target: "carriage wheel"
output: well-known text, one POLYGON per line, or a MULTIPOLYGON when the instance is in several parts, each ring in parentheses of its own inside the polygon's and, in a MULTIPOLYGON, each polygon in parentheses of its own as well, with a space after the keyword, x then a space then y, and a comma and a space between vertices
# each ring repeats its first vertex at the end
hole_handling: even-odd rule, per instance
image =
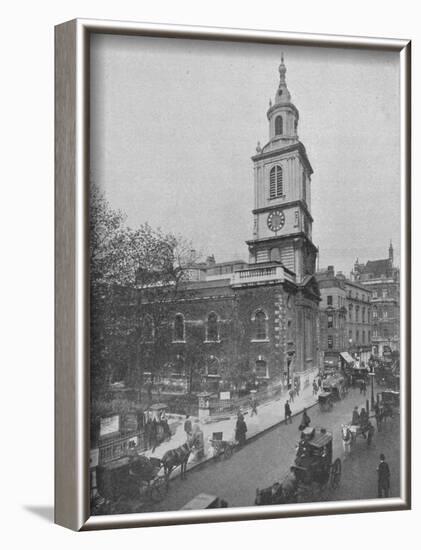
POLYGON ((230 459, 233 453, 233 448, 229 445, 227 445, 224 450, 223 455, 223 459, 225 460, 230 459))
POLYGON ((334 462, 331 468, 331 487, 334 488, 340 487, 339 486, 341 478, 341 461, 338 457, 334 462))
POLYGON ((152 501, 156 502, 160 502, 164 498, 168 491, 168 486, 166 481, 164 477, 160 477, 155 479, 152 483, 150 487, 150 496, 152 501))

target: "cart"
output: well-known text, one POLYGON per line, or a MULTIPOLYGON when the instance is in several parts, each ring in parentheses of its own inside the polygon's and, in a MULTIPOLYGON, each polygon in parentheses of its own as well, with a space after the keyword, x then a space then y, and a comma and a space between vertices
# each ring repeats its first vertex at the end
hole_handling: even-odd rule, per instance
POLYGON ((308 427, 302 431, 302 435, 297 447, 297 452, 294 464, 290 469, 290 473, 282 480, 264 489, 256 489, 255 505, 280 504, 293 503, 314 500, 324 490, 328 487, 335 489, 340 485, 342 465, 339 458, 332 460, 333 453, 332 444, 333 437, 332 433, 323 428, 312 428, 308 427))
POLYGON ((321 490, 329 485, 333 488, 339 487, 341 476, 341 460, 337 457, 333 462, 333 452, 332 445, 333 437, 332 433, 323 428, 318 429, 309 427, 303 431, 301 439, 298 444, 295 462, 293 467, 298 485, 298 489, 306 492, 312 489, 313 484, 318 485, 321 490))
POLYGON ((223 432, 214 432, 209 440, 210 445, 212 450, 213 456, 215 458, 229 459, 232 455, 236 444, 234 441, 224 440, 223 437, 223 432))
POLYGON ((165 477, 162 470, 162 464, 159 458, 149 458, 135 453, 131 456, 127 456, 115 461, 109 463, 97 469, 98 492, 105 500, 106 504, 110 507, 115 506, 119 507, 123 502, 134 501, 139 506, 145 503, 151 502, 157 502, 163 499, 167 492, 167 485, 165 477))

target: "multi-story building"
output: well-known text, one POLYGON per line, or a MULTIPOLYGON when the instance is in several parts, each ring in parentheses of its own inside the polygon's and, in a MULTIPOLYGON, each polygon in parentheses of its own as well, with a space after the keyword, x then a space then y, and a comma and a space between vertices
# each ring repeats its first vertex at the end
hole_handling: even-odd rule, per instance
POLYGON ((394 256, 392 243, 390 243, 389 250, 389 257, 385 259, 369 261, 365 264, 360 263, 356 261, 352 275, 352 278, 366 289, 370 290, 372 296, 371 300, 372 304, 372 334, 373 352, 378 355, 388 354, 392 351, 399 350, 400 335, 400 272, 399 268, 394 266, 394 256))
POLYGON ((315 272, 317 249, 312 241, 311 188, 312 169, 304 146, 297 137, 299 113, 293 102, 285 80, 286 68, 282 60, 279 70, 280 78, 274 101, 268 108, 269 140, 262 148, 259 144, 252 159, 254 167, 253 238, 247 242, 250 262, 235 261, 218 264, 211 255, 207 262, 189 266, 189 280, 181 285, 180 292, 165 303, 167 310, 165 319, 156 320, 153 313, 157 307, 162 314, 162 301, 157 305, 138 288, 134 316, 141 321, 141 336, 129 370, 176 381, 179 388, 186 388, 194 378, 201 389, 217 390, 230 385, 234 379, 251 372, 259 381, 281 380, 285 384, 306 385, 319 368, 319 339, 318 308, 320 297, 315 272))
POLYGON ((371 354, 371 339, 372 335, 371 320, 371 309, 370 290, 355 282, 348 279, 340 272, 336 273, 333 266, 329 266, 326 270, 319 271, 316 276, 318 281, 321 295, 320 312, 320 346, 324 357, 323 362, 325 366, 339 366, 341 352, 347 352, 359 362, 367 364, 371 354))

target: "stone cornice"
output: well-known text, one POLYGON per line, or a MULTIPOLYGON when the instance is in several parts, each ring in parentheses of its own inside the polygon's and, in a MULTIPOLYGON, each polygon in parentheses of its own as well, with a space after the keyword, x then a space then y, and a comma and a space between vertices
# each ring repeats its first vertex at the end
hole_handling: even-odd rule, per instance
POLYGON ((304 146, 301 142, 298 142, 293 144, 271 151, 259 153, 250 158, 255 162, 261 160, 269 159, 283 154, 291 152, 298 151, 301 156, 306 168, 310 175, 314 172, 307 156, 306 150, 304 146))
POLYGON ((285 102, 287 103, 276 103, 274 104, 268 109, 267 114, 267 118, 270 119, 271 115, 276 111, 282 110, 285 109, 291 109, 295 114, 297 118, 298 121, 299 117, 299 112, 298 110, 293 103, 289 102, 285 102))

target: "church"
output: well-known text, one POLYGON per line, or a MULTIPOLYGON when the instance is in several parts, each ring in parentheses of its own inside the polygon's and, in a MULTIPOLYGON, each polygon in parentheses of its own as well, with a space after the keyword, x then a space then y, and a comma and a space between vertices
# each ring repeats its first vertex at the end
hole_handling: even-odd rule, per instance
POLYGON ((165 388, 180 392, 208 390, 213 392, 233 390, 250 378, 258 385, 276 384, 306 386, 318 370, 320 361, 318 313, 320 294, 315 275, 317 248, 312 242, 311 181, 313 171, 304 146, 298 138, 299 112, 292 100, 286 81, 286 68, 283 57, 279 69, 279 83, 267 112, 269 139, 262 148, 259 142, 252 159, 254 174, 254 203, 251 210, 253 233, 247 242, 249 261, 235 260, 218 264, 211 255, 206 262, 189 266, 187 281, 183 283, 183 292, 172 301, 166 323, 158 328, 153 321, 153 304, 143 301, 141 308, 144 328, 140 356, 144 381, 151 377, 155 382, 160 380, 165 388), (158 329, 161 331, 160 344, 156 346, 158 329))

